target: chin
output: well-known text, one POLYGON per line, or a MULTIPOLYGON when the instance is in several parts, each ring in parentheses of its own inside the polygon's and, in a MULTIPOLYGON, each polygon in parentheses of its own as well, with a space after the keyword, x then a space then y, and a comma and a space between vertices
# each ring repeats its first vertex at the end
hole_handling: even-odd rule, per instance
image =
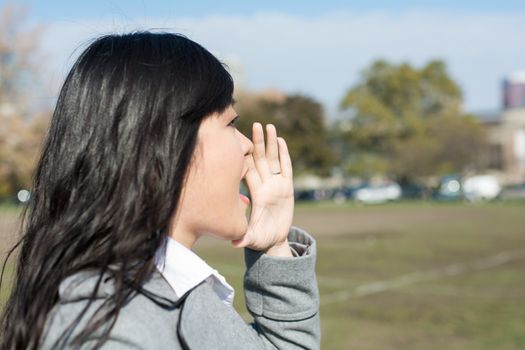
POLYGON ((232 229, 232 236, 236 236, 231 239, 239 239, 243 237, 246 233, 248 228, 248 225, 247 220, 243 220, 233 231, 232 229))
POLYGON ((209 235, 214 236, 221 239, 228 240, 236 240, 241 238, 246 234, 247 228, 247 222, 245 220, 245 222, 235 225, 236 226, 233 225, 228 228, 224 226, 219 230, 214 230, 214 232, 210 232, 209 235))
POLYGON ((247 223, 243 223, 239 228, 235 230, 235 234, 234 234, 236 237, 232 239, 237 239, 241 238, 246 234, 248 226, 247 223))

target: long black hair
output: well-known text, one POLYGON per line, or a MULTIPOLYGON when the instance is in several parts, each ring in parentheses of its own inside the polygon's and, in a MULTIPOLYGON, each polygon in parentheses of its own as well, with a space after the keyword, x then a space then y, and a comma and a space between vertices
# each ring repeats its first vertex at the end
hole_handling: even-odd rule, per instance
MULTIPOLYGON (((20 249, 14 286, 2 317, 1 349, 36 349, 39 345, 49 312, 58 301, 58 286, 65 278, 81 271, 94 269, 102 274, 110 273, 115 283, 115 294, 107 301, 104 316, 90 323, 76 339, 78 345, 102 323, 114 324, 121 308, 137 286, 141 286, 153 273, 155 253, 163 243, 162 231, 168 228, 170 220, 176 211, 187 170, 193 156, 200 122, 214 112, 221 112, 232 103, 233 81, 223 64, 203 47, 181 35, 169 33, 136 32, 127 34, 100 37, 90 44, 74 64, 62 87, 37 167, 33 177, 32 198, 22 215, 26 223, 22 238, 17 245, 20 249)), ((95 347, 99 346, 109 337, 110 326, 95 347)))

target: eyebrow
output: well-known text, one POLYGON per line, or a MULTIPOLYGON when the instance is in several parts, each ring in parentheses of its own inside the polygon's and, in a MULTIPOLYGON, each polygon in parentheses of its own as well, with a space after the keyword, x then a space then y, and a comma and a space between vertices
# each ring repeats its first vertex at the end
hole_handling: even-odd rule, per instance
POLYGON ((224 115, 220 116, 220 118, 224 118, 228 123, 235 120, 236 119, 240 119, 240 116, 237 114, 236 114, 232 116, 224 115))

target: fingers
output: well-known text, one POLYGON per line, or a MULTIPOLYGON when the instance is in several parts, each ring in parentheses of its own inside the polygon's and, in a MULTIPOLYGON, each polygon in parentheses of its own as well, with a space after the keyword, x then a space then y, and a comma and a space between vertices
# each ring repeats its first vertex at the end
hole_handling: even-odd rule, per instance
POLYGON ((261 183, 261 179, 256 169, 254 162, 253 157, 250 155, 247 160, 248 168, 245 178, 248 188, 250 191, 250 193, 253 193, 253 190, 257 188, 261 183))
POLYGON ((268 163, 266 159, 266 153, 265 149, 264 136, 262 126, 260 123, 254 123, 252 129, 252 138, 254 146, 253 151, 253 156, 256 168, 259 173, 259 175, 263 180, 271 176, 271 174, 268 163))
POLYGON ((265 145, 263 129, 261 123, 253 123, 252 136, 254 146, 253 153, 254 166, 258 173, 259 178, 255 180, 255 175, 253 175, 252 184, 258 184, 262 180, 264 180, 279 173, 286 177, 291 178, 293 174, 292 165, 286 142, 282 137, 277 137, 277 132, 275 126, 271 124, 266 124, 266 145, 265 145))
POLYGON ((269 123, 266 127, 267 144, 266 147, 266 158, 272 175, 281 172, 281 167, 279 161, 279 151, 278 147, 277 134, 275 126, 269 123))
POLYGON ((278 144, 279 153, 279 157, 281 172, 283 176, 288 178, 292 178, 293 174, 293 169, 291 160, 287 146, 286 142, 285 141, 282 137, 278 137, 280 138, 277 138, 278 144))

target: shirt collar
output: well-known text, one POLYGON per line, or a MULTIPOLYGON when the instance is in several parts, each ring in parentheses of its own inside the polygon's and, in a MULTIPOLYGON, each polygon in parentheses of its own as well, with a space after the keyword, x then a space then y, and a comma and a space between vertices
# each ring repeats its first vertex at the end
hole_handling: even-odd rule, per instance
POLYGON ((234 289, 228 284, 223 276, 216 270, 210 267, 207 263, 191 250, 186 247, 169 236, 166 236, 165 244, 156 252, 155 263, 157 268, 177 295, 179 297, 200 283, 205 280, 210 284, 217 295, 224 303, 231 306, 233 302, 234 294, 234 289))

